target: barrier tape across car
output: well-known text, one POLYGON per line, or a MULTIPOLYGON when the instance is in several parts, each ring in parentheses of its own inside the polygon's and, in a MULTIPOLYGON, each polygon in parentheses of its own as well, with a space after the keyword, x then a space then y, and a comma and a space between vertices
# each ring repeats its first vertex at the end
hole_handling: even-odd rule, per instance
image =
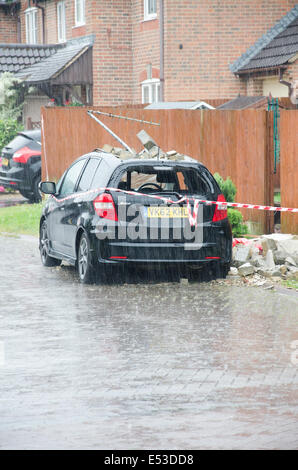
POLYGON ((80 196, 87 195, 93 193, 97 193, 100 191, 119 192, 130 195, 139 196, 143 196, 162 201, 168 204, 180 204, 184 201, 187 205, 187 208, 189 221, 191 226, 196 225, 197 221, 197 217, 199 205, 201 203, 208 205, 219 205, 228 207, 232 207, 260 210, 283 212, 298 213, 298 208, 290 208, 249 204, 221 201, 213 201, 203 200, 195 198, 189 197, 181 197, 181 199, 175 201, 167 197, 159 196, 143 193, 132 191, 124 190, 117 188, 106 187, 104 188, 98 188, 86 191, 78 194, 76 193, 61 199, 58 198, 53 195, 51 195, 54 200, 59 203, 63 202, 67 200, 77 198, 79 194, 80 196), (193 212, 189 201, 194 201, 194 205, 193 212))

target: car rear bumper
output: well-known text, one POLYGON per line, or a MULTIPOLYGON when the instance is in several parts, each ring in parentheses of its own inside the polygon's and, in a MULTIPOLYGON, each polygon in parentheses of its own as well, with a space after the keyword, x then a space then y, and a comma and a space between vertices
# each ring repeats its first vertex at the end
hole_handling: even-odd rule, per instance
POLYGON ((26 183, 25 169, 23 168, 12 168, 6 171, 1 167, 0 168, 0 185, 5 187, 9 187, 17 189, 30 189, 30 185, 26 183))
POLYGON ((199 264, 217 261, 224 264, 230 263, 232 251, 232 235, 229 223, 226 221, 208 228, 204 237, 202 243, 195 242, 191 243, 178 242, 170 241, 166 242, 142 240, 135 241, 127 240, 99 240, 95 238, 95 250, 97 254, 97 259, 99 263, 110 264, 132 263, 143 264, 161 264, 165 263, 169 265, 184 264, 199 264))

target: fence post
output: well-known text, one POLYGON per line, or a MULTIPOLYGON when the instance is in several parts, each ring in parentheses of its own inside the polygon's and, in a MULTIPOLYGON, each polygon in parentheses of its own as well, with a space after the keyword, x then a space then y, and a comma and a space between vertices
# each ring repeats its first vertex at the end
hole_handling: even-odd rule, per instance
POLYGON ((33 128, 32 121, 31 117, 27 117, 27 119, 26 126, 27 130, 32 130, 33 128))
MULTIPOLYGON (((265 160, 264 165, 264 204, 270 206, 274 206, 274 174, 273 163, 274 153, 273 130, 273 111, 265 111, 266 115, 265 120, 266 131, 265 148, 264 156, 265 160)), ((265 210, 265 233, 272 233, 274 230, 274 213, 265 210)))

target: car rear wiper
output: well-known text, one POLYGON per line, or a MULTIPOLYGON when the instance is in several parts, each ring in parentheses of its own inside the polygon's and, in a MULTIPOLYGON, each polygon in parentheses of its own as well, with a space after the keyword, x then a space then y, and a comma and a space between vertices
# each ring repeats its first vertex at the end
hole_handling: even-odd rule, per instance
POLYGON ((176 195, 180 200, 182 197, 182 195, 175 191, 167 190, 164 191, 156 192, 152 193, 155 194, 160 194, 165 195, 163 194, 172 195, 176 195))

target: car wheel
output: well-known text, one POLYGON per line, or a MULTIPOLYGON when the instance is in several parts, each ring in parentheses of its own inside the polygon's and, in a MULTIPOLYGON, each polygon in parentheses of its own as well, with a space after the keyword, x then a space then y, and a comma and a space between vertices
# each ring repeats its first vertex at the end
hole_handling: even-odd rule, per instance
POLYGON ((24 198, 29 199, 33 196, 32 195, 29 191, 22 190, 19 190, 20 193, 24 198))
POLYGON ((49 247, 49 242, 48 238, 47 225, 45 220, 44 220, 41 226, 40 231, 40 241, 39 246, 42 264, 47 267, 59 266, 61 263, 63 261, 52 257, 48 255, 49 247))
POLYGON ((190 268, 189 269, 187 275, 188 280, 191 281, 196 281, 194 282, 202 281, 203 277, 204 267, 202 266, 196 266, 198 267, 190 268))
POLYGON ((214 279, 222 278, 226 278, 230 268, 230 265, 228 264, 215 263, 212 268, 214 279))
POLYGON ((32 189, 33 193, 30 194, 29 199, 32 203, 39 203, 41 200, 42 199, 41 194, 39 188, 39 184, 41 180, 40 175, 33 180, 32 189))
POLYGON ((222 265, 220 269, 220 273, 222 278, 226 278, 226 277, 229 272, 230 268, 230 264, 226 264, 222 265))
POLYGON ((88 237, 86 233, 83 233, 81 236, 78 248, 77 257, 77 267, 79 278, 82 283, 90 283, 95 280, 95 269, 91 251, 90 250, 90 242, 88 237))

